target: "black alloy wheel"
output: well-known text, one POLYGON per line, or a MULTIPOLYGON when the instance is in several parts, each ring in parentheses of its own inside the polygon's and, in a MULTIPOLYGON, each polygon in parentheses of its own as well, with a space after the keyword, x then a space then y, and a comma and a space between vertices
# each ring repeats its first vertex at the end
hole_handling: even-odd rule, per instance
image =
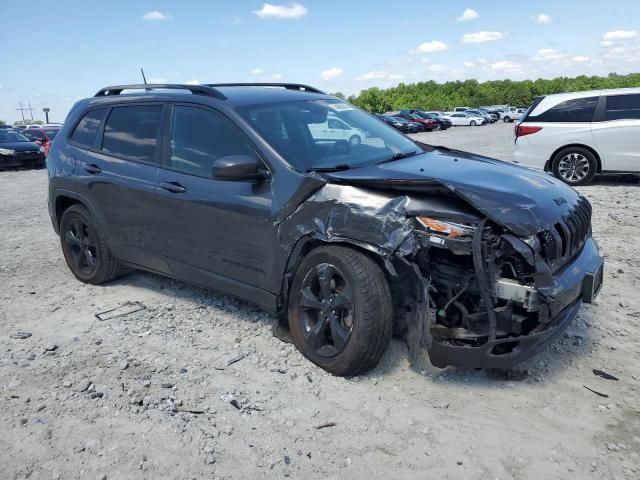
POLYGON ((303 335, 306 343, 317 355, 324 357, 334 357, 345 348, 353 327, 353 296, 352 289, 342 273, 336 266, 326 263, 320 263, 308 272, 303 281, 300 291, 299 311, 298 313, 303 335))
POLYGON ((94 274, 98 267, 97 252, 97 245, 95 236, 90 227, 81 217, 76 216, 67 223, 64 233, 64 240, 66 244, 72 270, 82 277, 89 277, 94 274))
POLYGON ((335 375, 344 376, 356 375, 371 369, 378 363, 391 338, 393 321, 393 311, 389 286, 384 271, 373 259, 361 252, 345 246, 332 245, 315 248, 305 256, 298 268, 292 283, 288 303, 288 313, 289 327, 294 343, 304 356, 320 367, 335 375))
POLYGON ((83 205, 75 204, 65 210, 60 221, 60 242, 66 262, 73 274, 83 282, 97 285, 113 279, 124 271, 118 261, 112 256, 96 222, 94 218, 83 205))

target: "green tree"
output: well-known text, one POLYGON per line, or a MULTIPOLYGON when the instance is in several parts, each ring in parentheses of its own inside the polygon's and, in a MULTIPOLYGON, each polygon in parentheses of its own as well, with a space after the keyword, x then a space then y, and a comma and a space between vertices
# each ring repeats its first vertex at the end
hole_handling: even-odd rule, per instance
POLYGON ((640 87, 640 73, 622 75, 611 73, 605 77, 594 76, 560 77, 552 79, 543 79, 515 81, 509 79, 480 82, 474 79, 437 83, 432 80, 410 84, 401 83, 394 87, 382 90, 376 87, 363 90, 358 96, 349 96, 348 101, 369 111, 380 113, 391 110, 400 110, 404 108, 421 108, 427 110, 450 110, 457 106, 477 107, 487 105, 497 105, 508 104, 516 106, 527 106, 538 96, 564 92, 611 88, 640 87))

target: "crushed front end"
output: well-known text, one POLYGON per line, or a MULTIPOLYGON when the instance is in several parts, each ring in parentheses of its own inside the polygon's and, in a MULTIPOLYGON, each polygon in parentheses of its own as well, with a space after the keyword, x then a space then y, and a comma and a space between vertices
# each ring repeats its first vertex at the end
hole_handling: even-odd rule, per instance
POLYGON ((560 335, 577 314, 581 303, 592 303, 602 284, 603 260, 591 235, 591 208, 587 200, 581 197, 575 207, 549 229, 522 239, 488 218, 474 226, 451 223, 428 217, 415 217, 418 246, 411 260, 417 267, 416 272, 428 290, 428 315, 414 313, 406 322, 409 337, 423 331, 422 345, 427 348, 431 362, 438 367, 453 365, 487 368, 510 367, 534 355, 560 335), (421 321, 427 323, 416 330, 415 323, 421 321))

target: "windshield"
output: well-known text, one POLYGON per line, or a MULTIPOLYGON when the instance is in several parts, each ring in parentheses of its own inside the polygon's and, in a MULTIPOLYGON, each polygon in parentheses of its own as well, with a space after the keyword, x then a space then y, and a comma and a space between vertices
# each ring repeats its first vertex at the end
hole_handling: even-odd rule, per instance
POLYGON ((4 129, 0 129, 0 143, 28 142, 31 141, 23 135, 13 130, 4 129))
POLYGON ((302 171, 329 169, 345 169, 374 164, 387 160, 395 155, 410 152, 420 152, 421 148, 403 135, 372 116, 338 99, 306 100, 254 105, 238 108, 239 113, 248 121, 253 124, 258 132, 295 168, 302 171))

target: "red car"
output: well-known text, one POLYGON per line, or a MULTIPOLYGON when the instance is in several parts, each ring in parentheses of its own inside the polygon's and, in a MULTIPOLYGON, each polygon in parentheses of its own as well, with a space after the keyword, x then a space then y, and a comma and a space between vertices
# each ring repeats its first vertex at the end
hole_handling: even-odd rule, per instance
POLYGON ((30 140, 42 146, 44 146, 45 150, 45 157, 47 156, 49 151, 50 145, 60 129, 55 127, 45 127, 41 128, 29 128, 20 133, 25 136, 30 140))
POLYGON ((430 119, 426 119, 420 116, 414 114, 406 113, 402 113, 395 115, 405 119, 411 122, 418 123, 423 126, 425 131, 430 132, 434 130, 436 126, 436 122, 430 119))

